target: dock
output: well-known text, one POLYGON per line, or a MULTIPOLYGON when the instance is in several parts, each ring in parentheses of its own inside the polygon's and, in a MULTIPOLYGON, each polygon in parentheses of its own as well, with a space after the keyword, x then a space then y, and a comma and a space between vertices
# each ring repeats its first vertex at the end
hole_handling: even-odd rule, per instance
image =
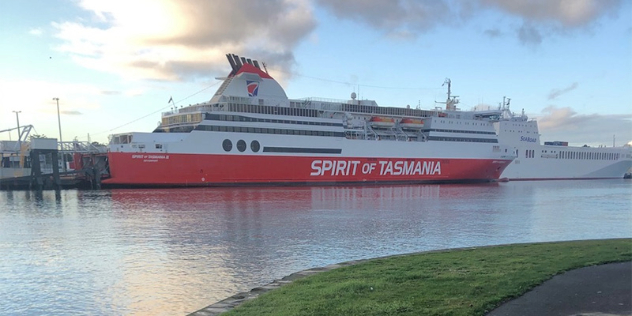
MULTIPOLYGON (((25 125, 20 132, 18 140, 0 140, 0 190, 53 190, 78 188, 85 189, 101 189, 101 179, 109 177, 109 171, 107 163, 107 147, 96 143, 78 141, 60 142, 55 138, 35 137, 28 138, 32 125, 25 125)), ((0 131, 0 137, 2 132, 9 132, 16 128, 0 131)))

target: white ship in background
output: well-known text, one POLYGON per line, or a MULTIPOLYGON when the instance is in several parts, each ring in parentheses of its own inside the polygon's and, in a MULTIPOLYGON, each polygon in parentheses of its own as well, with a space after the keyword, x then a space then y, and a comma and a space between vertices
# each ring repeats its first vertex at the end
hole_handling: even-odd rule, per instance
POLYGON ((538 180, 561 179, 595 179, 622 178, 632 166, 632 147, 628 146, 616 147, 609 147, 569 146, 567 141, 546 141, 541 143, 537 120, 529 120, 524 113, 517 115, 509 111, 509 107, 503 105, 501 119, 496 125, 499 141, 503 144, 513 146, 517 151, 517 158, 506 168, 501 177, 511 180, 538 180))
POLYGON ((504 99, 498 109, 483 111, 460 111, 455 105, 459 102, 455 97, 450 95, 450 80, 447 78, 448 90, 448 98, 445 104, 447 117, 463 118, 467 117, 489 121, 495 121, 494 125, 497 133, 500 144, 511 146, 516 150, 517 158, 501 173, 501 179, 514 180, 552 180, 575 179, 621 179, 632 167, 632 147, 628 145, 617 147, 594 147, 584 146, 580 147, 568 146, 568 142, 562 141, 546 141, 542 145, 537 120, 529 119, 524 113, 517 115, 509 110, 509 99, 504 99))

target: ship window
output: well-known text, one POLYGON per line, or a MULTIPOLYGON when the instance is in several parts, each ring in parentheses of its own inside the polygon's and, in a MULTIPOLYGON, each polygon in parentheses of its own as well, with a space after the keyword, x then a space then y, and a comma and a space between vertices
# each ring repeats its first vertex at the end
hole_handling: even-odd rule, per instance
POLYGON ((257 140, 251 142, 251 150, 254 152, 258 152, 260 149, 260 144, 257 140))
POLYGON ((155 148, 158 149, 162 149, 162 144, 155 144, 155 148))
POLYGON ((237 143, 237 148, 240 152, 244 152, 246 149, 246 144, 244 140, 239 140, 237 143))
POLYGON ((229 139, 225 139, 222 144, 223 149, 227 152, 231 151, 232 149, 232 143, 229 139))

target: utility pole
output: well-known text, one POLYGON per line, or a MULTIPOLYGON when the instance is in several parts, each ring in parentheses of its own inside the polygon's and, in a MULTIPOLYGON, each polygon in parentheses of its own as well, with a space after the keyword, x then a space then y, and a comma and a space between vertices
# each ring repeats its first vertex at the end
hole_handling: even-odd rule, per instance
POLYGON ((11 111, 14 112, 16 115, 17 126, 18 140, 18 153, 19 165, 20 169, 22 167, 21 148, 21 136, 19 120, 19 113, 21 113, 21 111, 11 111))
POLYGON ((53 98, 54 101, 56 101, 57 107, 58 120, 59 132, 59 140, 61 152, 62 159, 63 171, 65 172, 68 170, 66 169, 65 156, 63 150, 62 130, 61 127, 60 119, 59 102, 59 98, 53 98))
POLYGON ((19 117, 19 113, 21 113, 21 111, 11 111, 14 112, 16 115, 17 126, 18 136, 18 141, 20 141, 21 137, 20 128, 19 117))

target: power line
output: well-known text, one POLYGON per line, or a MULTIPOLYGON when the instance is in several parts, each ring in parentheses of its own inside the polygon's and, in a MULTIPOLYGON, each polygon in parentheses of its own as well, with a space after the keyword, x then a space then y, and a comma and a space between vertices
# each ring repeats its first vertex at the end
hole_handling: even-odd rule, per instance
POLYGON ((372 85, 360 84, 343 81, 328 79, 317 77, 309 76, 298 73, 287 72, 282 70, 278 71, 288 75, 306 78, 323 81, 353 86, 367 87, 372 88, 386 89, 395 90, 439 90, 443 88, 434 88, 412 87, 396 87, 384 86, 372 85))

